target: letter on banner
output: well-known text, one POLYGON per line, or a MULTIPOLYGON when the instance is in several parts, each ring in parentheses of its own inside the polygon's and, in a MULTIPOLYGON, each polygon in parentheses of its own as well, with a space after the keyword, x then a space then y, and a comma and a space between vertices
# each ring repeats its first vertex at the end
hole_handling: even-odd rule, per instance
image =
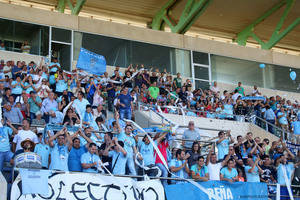
POLYGON ((121 200, 125 199, 130 200, 132 199, 137 200, 165 200, 164 188, 159 180, 137 181, 132 180, 134 179, 108 176, 97 174, 75 173, 64 173, 62 174, 56 174, 50 177, 48 181, 49 183, 49 192, 47 196, 42 196, 37 194, 27 195, 21 195, 21 179, 19 176, 12 185, 11 200, 27 200, 58 199, 58 198, 67 200, 90 199, 117 200, 121 200))

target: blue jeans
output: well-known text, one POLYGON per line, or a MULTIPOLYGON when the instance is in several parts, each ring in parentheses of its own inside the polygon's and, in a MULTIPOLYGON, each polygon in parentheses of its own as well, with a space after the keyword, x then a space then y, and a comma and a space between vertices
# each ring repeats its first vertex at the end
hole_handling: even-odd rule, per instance
POLYGON ((130 174, 131 175, 137 176, 135 175, 137 175, 134 162, 133 157, 133 155, 129 155, 131 154, 127 155, 127 159, 126 164, 129 170, 130 174))
MULTIPOLYGON (((269 125, 266 126, 268 126, 268 130, 269 132, 274 134, 274 130, 273 126, 269 125)), ((268 122, 272 124, 275 124, 275 120, 265 120, 268 122)))
MULTIPOLYGON (((156 163, 156 166, 158 166, 162 173, 162 177, 168 177, 168 171, 163 164, 160 163, 156 163)), ((161 179, 161 181, 163 185, 164 186, 168 185, 167 182, 167 180, 165 179, 161 179)))
POLYGON ((128 109, 120 109, 120 119, 126 119, 131 120, 132 116, 131 112, 131 108, 126 108, 128 109))
POLYGON ((30 119, 32 123, 32 120, 36 118, 36 117, 35 113, 30 112, 30 119))
POLYGON ((7 152, 0 152, 0 171, 4 170, 3 169, 4 162, 9 162, 13 155, 12 154, 10 151, 5 151, 7 152))

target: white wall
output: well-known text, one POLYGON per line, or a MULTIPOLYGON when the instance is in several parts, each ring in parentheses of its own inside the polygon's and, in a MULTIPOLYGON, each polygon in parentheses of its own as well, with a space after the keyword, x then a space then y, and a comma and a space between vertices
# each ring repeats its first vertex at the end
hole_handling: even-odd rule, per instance
MULTIPOLYGON (((248 132, 252 132, 255 137, 259 136, 261 139, 268 138, 271 142, 278 139, 277 137, 269 133, 257 126, 247 122, 239 122, 226 120, 212 119, 199 117, 195 117, 187 116, 183 117, 182 115, 168 114, 163 113, 162 115, 173 122, 181 126, 187 126, 189 121, 194 121, 196 127, 203 130, 203 135, 207 135, 211 138, 218 136, 218 132, 222 130, 226 131, 227 130, 231 130, 231 133, 235 140, 238 135, 245 136, 248 132), (206 130, 208 129, 216 129, 214 130, 206 130)), ((142 115, 150 120, 150 124, 157 124, 162 123, 162 119, 156 114, 152 111, 140 111, 136 113, 136 118, 142 115)), ((166 120, 163 122, 167 124, 166 120)))

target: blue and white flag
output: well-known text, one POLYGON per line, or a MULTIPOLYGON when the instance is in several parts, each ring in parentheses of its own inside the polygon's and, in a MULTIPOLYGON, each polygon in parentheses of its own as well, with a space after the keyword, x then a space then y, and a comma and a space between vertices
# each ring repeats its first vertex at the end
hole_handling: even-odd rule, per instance
POLYGON ((83 48, 81 48, 80 51, 79 56, 76 67, 79 69, 81 69, 91 74, 98 75, 103 75, 106 70, 106 61, 104 57, 104 56, 94 53, 83 48))
POLYGON ((261 96, 244 96, 246 97, 241 97, 240 100, 252 100, 256 101, 256 100, 260 101, 264 101, 267 99, 265 97, 261 96))

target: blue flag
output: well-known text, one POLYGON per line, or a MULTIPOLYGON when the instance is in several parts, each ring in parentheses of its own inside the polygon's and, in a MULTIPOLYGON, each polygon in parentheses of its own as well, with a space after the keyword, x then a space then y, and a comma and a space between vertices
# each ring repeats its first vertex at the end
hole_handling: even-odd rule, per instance
POLYGON ((81 48, 80 51, 79 57, 77 63, 77 68, 86 71, 91 74, 97 75, 101 75, 105 73, 103 72, 106 72, 106 61, 104 57, 104 56, 94 53, 83 48, 81 48))

